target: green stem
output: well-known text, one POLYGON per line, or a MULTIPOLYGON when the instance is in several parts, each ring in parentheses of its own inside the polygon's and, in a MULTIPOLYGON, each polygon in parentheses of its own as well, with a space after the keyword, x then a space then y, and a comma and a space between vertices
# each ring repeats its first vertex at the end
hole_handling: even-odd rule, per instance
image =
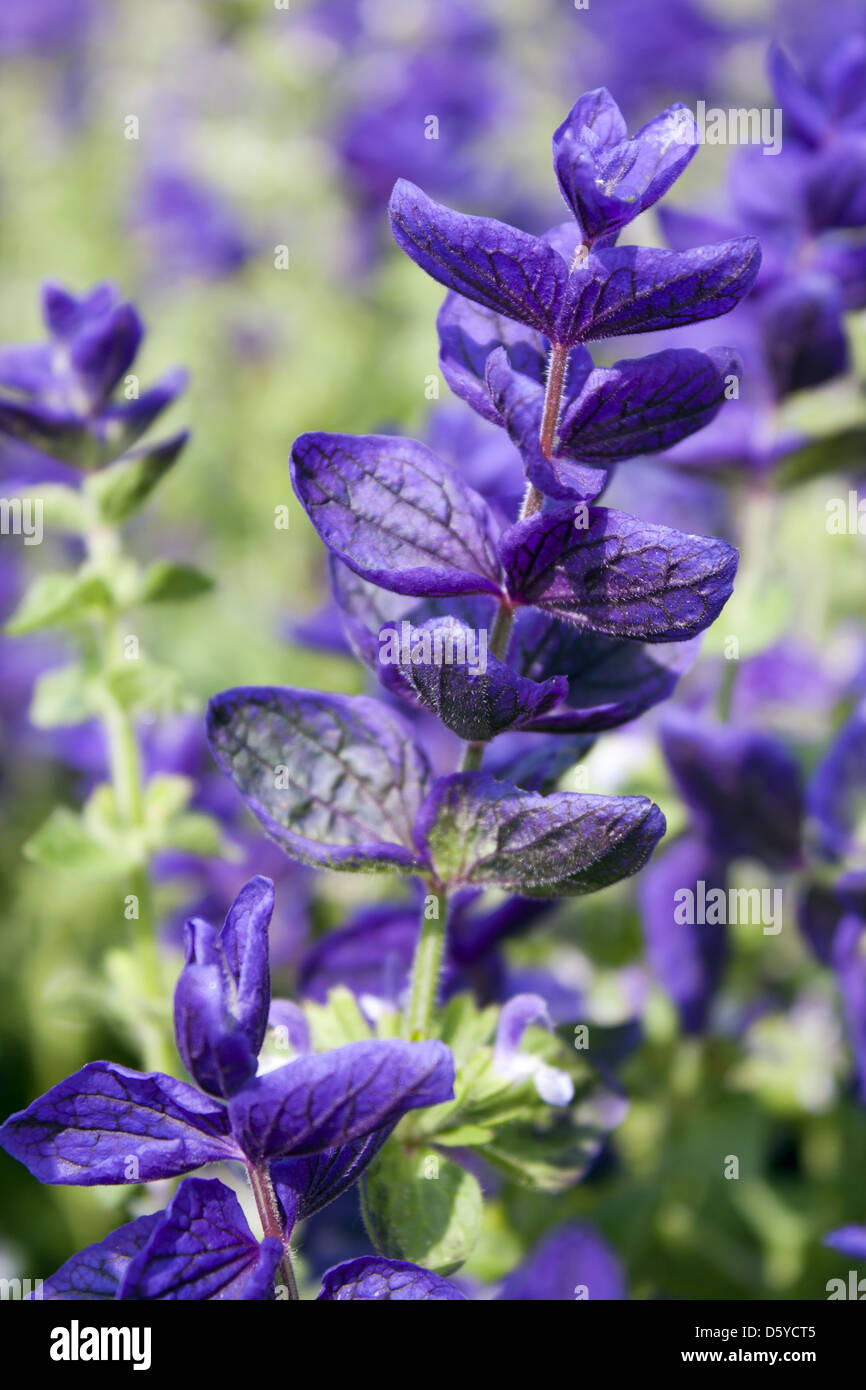
POLYGON ((291 1257, 290 1249, 274 1187, 268 1170, 249 1163, 247 1167, 248 1176, 262 1226, 264 1236, 279 1240, 284 1250, 279 1267, 280 1277, 288 1292, 288 1301, 299 1301, 299 1294, 291 1257))
MULTIPOLYGON (((165 984, 157 938, 157 925, 149 866, 141 865, 131 871, 129 889, 136 902, 136 914, 129 919, 131 942, 140 994, 140 1006, 133 1027, 146 1069, 171 1073, 177 1063, 168 1038, 165 984)), ((109 774, 119 822, 133 834, 143 830, 145 822, 144 781, 139 743, 131 715, 110 691, 108 681, 104 680, 104 701, 101 714, 108 750, 109 774)), ((88 537, 88 554, 94 566, 110 570, 121 554, 120 536, 113 528, 98 527, 88 537)), ((116 661, 120 646, 120 635, 114 618, 107 614, 99 624, 99 655, 102 676, 107 677, 116 661)))
POLYGON ((420 934, 413 960, 409 1002, 405 1020, 405 1034, 411 1040, 421 1040, 430 1037, 444 953, 447 924, 447 898, 444 892, 437 891, 426 898, 420 934), (427 916, 432 900, 435 905, 435 915, 427 916))

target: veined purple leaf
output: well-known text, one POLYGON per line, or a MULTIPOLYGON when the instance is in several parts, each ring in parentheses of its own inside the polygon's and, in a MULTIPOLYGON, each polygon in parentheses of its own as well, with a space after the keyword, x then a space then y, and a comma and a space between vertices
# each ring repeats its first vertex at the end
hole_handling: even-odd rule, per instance
POLYGON ((587 241, 614 236, 669 189, 696 152, 699 138, 694 118, 685 106, 677 102, 645 125, 630 139, 619 107, 604 87, 583 95, 553 135, 554 166, 563 196, 577 219, 587 241))
POLYGON ((390 1136, 394 1125, 389 1125, 350 1143, 305 1157, 278 1161, 271 1165, 270 1172, 290 1229, 296 1223, 313 1215, 353 1186, 390 1136))
POLYGON ((389 207, 393 235, 400 248, 434 279, 446 287, 533 328, 553 340, 555 329, 569 271, 561 257, 540 239, 494 219, 458 213, 426 196, 416 185, 402 179, 395 184, 389 207))
POLYGON ((351 1043, 326 1053, 306 1055, 258 1077, 229 1101, 232 1129, 245 1152, 253 1161, 294 1156, 299 1157, 344 1145, 391 1124, 411 1109, 437 1104, 453 1098, 454 1064, 450 1050, 440 1042, 409 1042, 394 1040, 351 1043))
POLYGON ((717 617, 731 593, 738 555, 725 541, 688 535, 666 527, 647 524, 623 512, 589 506, 578 516, 571 507, 545 511, 515 525, 503 535, 500 548, 513 600, 568 619, 582 627, 614 637, 638 638, 655 642, 681 641, 700 632, 717 617))
POLYGON ((110 1062, 94 1061, 62 1081, 22 1111, 11 1116, 0 1129, 1 1146, 43 1183, 81 1185, 136 1183, 180 1175, 210 1162, 239 1159, 242 1155, 230 1135, 225 1109, 191 1086, 159 1073, 143 1074, 110 1062))
POLYGON ((669 696, 683 671, 695 659, 693 644, 651 646, 627 639, 618 639, 575 628, 573 624, 536 610, 526 609, 518 612, 510 656, 515 669, 537 681, 557 672, 568 677, 569 689, 563 706, 534 719, 528 728, 559 733, 596 733, 628 722, 669 696))
POLYGON ((609 248, 593 252, 571 275, 554 337, 566 344, 676 327, 720 316, 733 309, 753 285, 761 261, 757 239, 747 236, 685 252, 629 247, 609 248))
POLYGON ((260 1243, 253 1237, 235 1193, 218 1180, 190 1178, 182 1182, 167 1209, 162 1213, 145 1247, 132 1259, 122 1279, 118 1296, 122 1300, 203 1301, 207 1300, 264 1301, 274 1296, 274 1280, 283 1251, 281 1241, 269 1236, 260 1243))
POLYGON ((558 451, 570 457, 605 466, 639 454, 666 449, 711 422, 723 403, 729 379, 739 375, 742 366, 736 353, 723 348, 704 353, 685 348, 662 351, 636 360, 619 360, 611 369, 597 368, 590 373, 579 396, 567 406, 558 430, 558 451))
POLYGON ((294 857, 306 863, 347 870, 413 869, 419 863, 412 836, 415 815, 426 788, 428 764, 400 717, 369 697, 335 695, 277 687, 243 687, 217 695, 209 704, 207 723, 209 743, 218 765, 232 779, 269 834, 294 857))
POLYGON ((79 1301, 112 1300, 117 1297, 121 1280, 132 1258, 140 1252, 161 1220, 161 1213, 142 1216, 116 1229, 101 1241, 92 1244, 71 1257, 48 1279, 44 1281, 38 1297, 45 1301, 79 1301))
POLYGON ((378 1256, 367 1256, 348 1261, 333 1267, 324 1273, 319 1301, 466 1301, 465 1296, 450 1282, 438 1275, 405 1261, 391 1260, 378 1256))
POLYGON ((642 797, 612 797, 559 793, 545 797, 523 791, 508 783, 499 783, 483 773, 459 773, 436 781, 418 816, 418 841, 426 846, 439 881, 454 886, 488 885, 526 896, 567 896, 591 892, 633 874, 643 866, 665 829, 664 817, 654 804, 642 797))
POLYGON ((520 728, 558 704, 567 695, 567 680, 557 677, 538 683, 521 676, 487 650, 487 630, 479 633, 454 617, 432 618, 417 628, 409 623, 386 625, 380 633, 379 665, 396 669, 411 694, 463 740, 486 742, 508 729, 520 728))
POLYGON ((294 488, 325 545, 361 576, 397 593, 431 597, 474 592, 499 592, 502 580, 495 549, 495 523, 486 503, 424 445, 411 439, 388 436, 357 436, 316 433, 301 435, 292 449, 292 475, 294 488))

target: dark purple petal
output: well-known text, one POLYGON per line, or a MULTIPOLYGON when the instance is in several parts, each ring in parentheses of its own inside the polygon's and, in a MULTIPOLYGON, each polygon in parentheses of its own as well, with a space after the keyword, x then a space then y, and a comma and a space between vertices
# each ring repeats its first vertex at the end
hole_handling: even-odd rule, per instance
POLYGON ((611 369, 595 368, 588 377, 579 396, 568 405, 558 430, 558 451, 570 457, 605 466, 616 461, 667 448, 708 424, 718 413, 732 378, 738 379, 742 368, 737 354, 728 349, 717 349, 704 353, 684 348, 667 350, 635 360, 618 361, 611 369))
POLYGON ((454 1064, 451 1051, 440 1042, 409 1042, 394 1040, 351 1043, 329 1052, 301 1057, 257 1078, 228 1102, 233 1132, 252 1161, 310 1154, 344 1145, 395 1122, 409 1110, 453 1099, 454 1064))
POLYGON ((161 1220, 162 1213, 141 1216, 115 1230, 102 1240, 87 1247, 67 1260, 50 1278, 44 1281, 39 1297, 46 1301, 62 1300, 81 1301, 115 1299, 122 1279, 131 1259, 140 1252, 161 1220))
POLYGON ((719 725, 685 711, 668 712, 661 728, 661 744, 678 790, 691 810, 693 823, 720 858, 753 857, 772 868, 791 866, 799 861, 803 796, 798 766, 780 740, 757 730, 719 725))
POLYGON ((854 712, 833 741, 814 772, 808 792, 808 812, 814 823, 819 845, 823 853, 834 858, 861 857, 864 852, 863 811, 866 804, 866 703, 862 703, 854 712))
POLYGON ((859 229, 866 226, 866 153, 861 132, 840 134, 812 157, 805 182, 805 194, 812 226, 816 232, 839 228, 859 229))
POLYGON ((785 280, 761 296, 757 309, 762 332, 766 362, 778 398, 825 383, 847 372, 849 363, 848 343, 844 325, 845 304, 840 287, 827 275, 813 274, 785 280))
POLYGON ((738 555, 725 541, 688 535, 669 528, 646 524, 623 512, 589 506, 578 516, 573 508, 555 508, 518 523, 503 534, 500 549, 512 599, 564 618, 584 628, 612 636, 670 643, 692 637, 713 622, 731 594, 738 555))
POLYGON ((38 403, 0 399, 0 435, 5 435, 42 453, 79 468, 91 468, 100 461, 99 449, 96 441, 77 417, 67 410, 45 407, 38 403))
POLYGON ((191 1086, 159 1073, 143 1074, 110 1062, 94 1061, 48 1091, 26 1109, 10 1117, 0 1129, 0 1144, 42 1182, 52 1184, 90 1185, 145 1182, 180 1175, 207 1163, 240 1158, 240 1152, 230 1136, 225 1110, 191 1086))
POLYGON ((379 1256, 367 1256, 348 1261, 333 1267, 324 1273, 319 1301, 378 1301, 391 1300, 414 1301, 466 1301, 465 1296, 452 1284, 440 1276, 407 1262, 387 1259, 379 1256))
POLYGON ((419 864, 412 837, 415 816, 429 775, 426 760, 400 718, 373 699, 270 687, 243 687, 217 695, 209 704, 207 723, 209 743, 218 765, 232 779, 269 834, 294 857, 311 864, 346 869, 411 868, 419 864))
POLYGON ((866 1226, 848 1225, 827 1234, 822 1243, 856 1259, 866 1259, 866 1226))
POLYGON ((102 319, 84 328, 73 340, 70 355, 71 365, 93 405, 98 407, 106 400, 134 360, 143 336, 143 326, 132 304, 119 304, 102 319))
POLYGON ((638 893, 650 964, 662 987, 677 1007, 684 1030, 689 1033, 701 1032, 722 977, 727 955, 727 878, 719 857, 698 838, 685 835, 653 860, 639 882, 638 893), (721 913, 714 905, 722 900, 710 896, 721 891, 725 896, 721 913))
POLYGON ((498 591, 501 578, 495 550, 495 525, 486 503, 424 445, 411 439, 387 436, 358 436, 315 433, 300 436, 292 449, 292 476, 295 490, 324 543, 362 577, 398 593, 426 596, 498 591))
POLYGON ((388 1001, 396 1008, 402 1002, 418 937, 418 909, 413 904, 397 905, 384 903, 358 910, 346 927, 324 934, 305 957, 301 968, 300 989, 303 995, 324 1004, 329 990, 342 984, 359 997, 366 995, 388 1001))
POLYGON ((486 742, 505 730, 523 727, 535 717, 546 713, 567 695, 567 680, 557 677, 538 683, 522 677, 487 651, 487 629, 480 633, 455 618, 433 618, 416 628, 408 623, 387 625, 380 632, 379 664, 397 668, 406 685, 422 706, 434 714, 463 740, 486 742))
POLYGON ((552 340, 568 276, 568 268, 557 252, 538 238, 494 219, 462 214, 432 200, 413 184, 401 179, 395 184, 389 207, 392 230, 396 241, 409 257, 439 283, 501 314, 526 324, 552 340))
POLYGON ((656 805, 642 797, 617 797, 556 793, 545 797, 523 791, 508 783, 498 783, 484 773, 461 773, 438 779, 421 809, 417 825, 418 842, 426 847, 440 881, 451 886, 489 885, 526 896, 565 896, 591 892, 639 871, 666 830, 664 818, 656 805))
POLYGON ((774 41, 770 46, 767 59, 768 76, 776 99, 783 108, 785 135, 800 141, 810 147, 816 146, 823 139, 828 123, 828 114, 822 102, 808 87, 781 46, 774 41))
POLYGON ((230 1010, 230 995, 219 965, 187 964, 179 975, 174 998, 174 1018, 177 1047, 185 1066, 199 1087, 214 1097, 228 1097, 256 1074, 258 1053, 251 1047, 249 1039, 239 1027, 230 1010))
MULTIPOLYGON (((546 793, 553 790, 562 775, 573 768, 594 744, 592 736, 578 734, 567 736, 558 735, 547 737, 540 733, 521 732, 516 734, 504 735, 485 753, 484 770, 499 781, 508 781, 527 791, 546 793)), ((559 716, 555 713, 550 718, 556 720, 559 716)))
POLYGON ((220 942, 236 992, 235 1014, 256 1053, 260 1050, 267 1030, 270 999, 268 931, 274 908, 274 884, 269 878, 257 874, 244 885, 230 907, 220 934, 220 942))
POLYGON ((188 374, 184 369, 176 369, 166 374, 158 383, 142 392, 138 398, 107 406, 99 420, 99 431, 106 447, 113 446, 113 457, 126 452, 147 430, 163 411, 186 389, 188 374))
POLYGON ((273 1298, 275 1275, 284 1250, 280 1241, 269 1236, 260 1243, 252 1235, 235 1193, 218 1180, 190 1178, 182 1182, 143 1250, 130 1263, 123 1278, 118 1296, 121 1300, 180 1301, 230 1300, 237 1301, 265 1300, 273 1298))
POLYGON ((554 168, 564 197, 579 222, 586 242, 613 235, 666 193, 696 152, 698 137, 693 115, 679 102, 645 125, 632 139, 627 139, 625 124, 618 107, 606 89, 601 88, 582 96, 553 136, 554 168))
POLYGON ((271 1165, 270 1172, 290 1229, 297 1222, 308 1219, 354 1185, 390 1136, 393 1126, 388 1125, 338 1148, 323 1151, 306 1157, 279 1161, 271 1165))
POLYGON ((498 1297, 502 1301, 572 1301, 579 1299, 615 1301, 626 1299, 627 1293, 624 1275, 619 1261, 599 1234, 589 1225, 574 1225, 561 1228, 546 1237, 525 1262, 507 1277, 498 1297))
POLYGON ((559 672, 568 677, 569 689, 563 706, 533 720, 529 728, 561 733, 594 733, 626 723, 669 696, 683 671, 694 657, 692 644, 649 646, 630 640, 621 640, 579 630, 567 622, 535 610, 522 610, 517 616, 510 658, 516 669, 537 681, 559 672))
POLYGON ((186 928, 186 963, 180 974, 175 992, 174 1011, 177 1046, 186 1066, 202 1090, 225 1099, 256 1073, 257 1057, 267 1029, 270 992, 268 957, 268 927, 273 913, 274 891, 271 880, 259 876, 249 881, 234 900, 219 934, 202 921, 189 921, 186 928))
POLYGON ((760 263, 760 248, 755 238, 749 236, 684 252, 628 247, 603 249, 593 253, 572 273, 554 337, 562 343, 576 343, 681 326, 729 313, 753 285, 760 263))
POLYGON ((33 344, 7 345, 0 347, 0 385, 29 394, 38 394, 51 384, 52 376, 52 349, 48 344, 33 344))

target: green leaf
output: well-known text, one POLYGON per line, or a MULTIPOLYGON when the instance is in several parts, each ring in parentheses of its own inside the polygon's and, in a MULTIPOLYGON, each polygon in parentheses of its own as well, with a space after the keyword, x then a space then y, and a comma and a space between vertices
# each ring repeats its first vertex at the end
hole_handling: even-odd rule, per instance
POLYGON ((111 607, 112 595, 104 580, 100 576, 80 573, 73 575, 52 573, 40 576, 25 594, 18 608, 6 624, 5 631, 11 635, 19 635, 54 626, 74 623, 87 617, 97 610, 111 607))
POLYGON ((197 812, 189 812, 176 817, 165 827, 165 847, 208 858, 220 858, 227 859, 235 857, 232 848, 223 836, 219 822, 209 815, 197 812))
POLYGON ((202 572, 193 567, 171 561, 161 560, 152 565, 146 572, 143 578, 139 595, 140 602, 181 601, 196 597, 211 590, 214 586, 213 580, 202 572))
POLYGON ((565 1109, 546 1107, 545 1113, 532 1122, 517 1121, 498 1130, 494 1139, 484 1146, 483 1153, 486 1160, 522 1184, 551 1193, 565 1191, 580 1181, 598 1154, 606 1136, 622 1118, 626 1104, 618 1097, 599 1089, 565 1109))
POLYGON ((105 522, 112 525, 122 524, 139 511, 154 490, 174 465, 186 441, 186 434, 177 436, 134 457, 123 459, 90 478, 86 486, 98 507, 100 515, 105 522))
POLYGON ((866 453, 866 426, 852 426, 833 435, 813 440, 783 460, 776 469, 774 481, 779 488, 786 488, 796 486, 812 479, 832 473, 844 474, 853 469, 860 470, 866 453))
POLYGON ((85 721, 97 713, 98 707, 94 680, 76 663, 44 672, 36 682, 29 712, 30 721, 38 728, 53 728, 74 725, 85 721))
POLYGON ((107 675, 106 682, 113 697, 126 711, 164 716, 188 710, 191 702, 185 691, 181 675, 172 669, 145 660, 129 661, 126 666, 116 668, 107 675))
POLYGON ((390 1140, 367 1172, 363 1185, 363 1209, 368 1231, 378 1251, 389 1258, 407 1260, 444 1275, 451 1273, 467 1260, 477 1240, 482 1224, 482 1194, 477 1179, 449 1159, 432 1151, 407 1154, 397 1140, 390 1140))
POLYGON ((86 507, 79 491, 60 484, 41 484, 36 491, 36 497, 42 504, 43 525, 50 529, 81 534, 86 528, 89 520, 86 507))
POLYGON ((187 806, 194 787, 193 779, 177 774, 157 774, 148 781, 144 797, 144 814, 148 825, 162 825, 180 814, 187 806))
POLYGON ((78 815, 66 807, 57 807, 24 846, 24 853, 27 858, 44 866, 96 873, 114 874, 125 865, 119 861, 115 850, 96 838, 78 815))
POLYGON ((350 1042, 369 1040, 371 1031, 351 991, 342 986, 329 991, 324 1006, 306 1000, 304 1007, 309 1023, 313 1048, 317 1051, 330 1050, 350 1042))

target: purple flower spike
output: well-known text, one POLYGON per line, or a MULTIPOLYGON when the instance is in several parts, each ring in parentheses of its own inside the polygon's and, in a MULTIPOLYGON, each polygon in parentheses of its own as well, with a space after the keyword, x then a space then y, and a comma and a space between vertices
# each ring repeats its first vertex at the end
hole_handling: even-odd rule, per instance
POLYGON ((677 642, 694 636, 715 620, 731 594, 738 557, 735 549, 723 541, 688 535, 666 527, 648 525, 622 512, 589 506, 578 516, 572 508, 558 508, 540 513, 511 527, 502 538, 500 549, 513 600, 559 616, 588 629, 615 637, 638 638, 654 642, 677 642))
POLYGON ((0 384, 23 394, 18 397, 0 399, 0 431, 42 453, 80 468, 100 467, 124 454, 185 387, 186 374, 175 370, 136 399, 115 401, 111 398, 135 360, 145 331, 133 305, 120 302, 113 285, 100 285, 78 299, 60 286, 49 283, 43 288, 43 316, 51 341, 47 344, 10 346, 0 350, 0 384))
POLYGON ((614 239, 621 229, 658 200, 678 178, 698 149, 698 132, 694 118, 685 106, 678 102, 642 127, 631 140, 627 136, 627 127, 619 107, 604 87, 583 95, 553 135, 554 167, 563 195, 581 227, 585 243, 614 239))
POLYGON ((276 1070, 259 1076, 228 1102, 232 1128, 247 1155, 256 1161, 307 1155, 353 1141, 394 1122, 411 1109, 440 1103, 453 1098, 454 1064, 451 1051, 440 1042, 409 1042, 389 1040, 351 1043, 327 1053, 301 1057, 276 1070))
POLYGON ((567 1073, 544 1063, 540 1057, 520 1050, 520 1045, 527 1028, 532 1024, 552 1032, 553 1026, 546 1002, 541 996, 533 994, 520 994, 507 1001, 501 1012, 496 1035, 493 1066, 497 1074, 514 1081, 521 1081, 531 1078, 541 1099, 553 1106, 568 1106, 574 1097, 574 1083, 567 1073))
POLYGON ((487 651, 487 630, 483 629, 483 643, 474 631, 454 618, 433 618, 419 627, 391 624, 380 631, 380 663, 396 666, 409 696, 429 710, 462 739, 486 742, 505 730, 522 728, 560 703, 569 691, 566 677, 556 677, 538 683, 521 676, 487 651))
POLYGON ((410 1263, 375 1256, 360 1258, 345 1262, 330 1269, 324 1273, 319 1301, 363 1301, 466 1301, 465 1296, 450 1282, 438 1275, 410 1263))
POLYGON ((253 1237, 235 1194, 218 1180, 189 1178, 183 1182, 166 1210, 162 1213, 145 1247, 131 1260, 122 1279, 117 1297, 128 1300, 232 1300, 236 1301, 263 1300, 273 1297, 274 1278, 283 1252, 281 1241, 269 1236, 260 1243, 253 1237))
POLYGON ((618 1260, 604 1241, 593 1228, 585 1224, 562 1228, 549 1235, 521 1266, 505 1279, 499 1298, 503 1301, 621 1301, 627 1297, 624 1277, 618 1260))
POLYGON ((300 436, 292 449, 292 477, 295 491, 326 546, 361 576, 394 592, 428 597, 500 591, 501 576, 495 548, 495 525, 486 503, 424 445, 411 439, 386 436, 356 436, 313 433, 300 436))
POLYGON ((61 1082, 22 1111, 11 1116, 0 1129, 0 1144, 42 1182, 50 1184, 92 1185, 143 1182, 181 1175, 210 1162, 242 1158, 241 1151, 230 1135, 225 1109, 187 1084, 159 1074, 143 1074, 109 1062, 96 1061, 61 1082))
POLYGON ((202 920, 191 920, 186 927, 186 964, 180 975, 175 994, 175 1026, 178 1049, 187 1068, 204 1091, 227 1099, 256 1073, 257 1059, 267 1028, 270 993, 267 932, 274 906, 273 882, 258 876, 245 885, 235 900, 219 933, 202 920))
POLYGON ((420 189, 401 180, 395 186, 390 205, 393 232, 399 245, 434 280, 495 312, 533 328, 552 343, 567 347, 607 337, 674 327, 720 316, 732 310, 753 285, 760 263, 760 249, 754 237, 745 237, 680 253, 635 247, 603 248, 567 262, 556 248, 574 242, 574 228, 557 229, 540 239, 491 219, 460 214, 428 198, 420 189))
POLYGON ((866 853, 862 824, 862 809, 866 795, 866 701, 854 711, 821 760, 813 776, 808 795, 808 809, 816 827, 820 848, 829 857, 840 859, 847 857, 860 862, 866 853))

